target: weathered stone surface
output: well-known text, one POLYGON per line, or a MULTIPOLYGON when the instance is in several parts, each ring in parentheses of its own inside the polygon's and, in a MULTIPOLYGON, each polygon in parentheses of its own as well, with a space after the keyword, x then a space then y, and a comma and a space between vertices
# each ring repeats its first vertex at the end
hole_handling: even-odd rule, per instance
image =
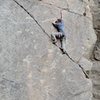
POLYGON ((94 50, 94 57, 95 59, 100 61, 100 42, 97 41, 97 43, 94 50))
POLYGON ((62 55, 59 49, 52 44, 49 37, 51 33, 55 31, 51 24, 54 20, 60 16, 60 12, 63 6, 67 8, 69 4, 70 11, 67 10, 63 11, 63 18, 65 22, 65 31, 67 34, 67 42, 66 47, 67 51, 71 57, 77 62, 83 55, 87 57, 89 56, 92 48, 96 40, 96 37, 92 28, 92 21, 88 17, 80 15, 80 11, 84 11, 83 3, 78 0, 75 4, 71 5, 72 0, 64 1, 57 0, 55 1, 51 0, 45 1, 49 3, 53 3, 53 5, 47 4, 41 1, 31 0, 17 0, 17 3, 13 0, 4 0, 0 2, 0 16, 0 53, 0 100, 91 100, 92 96, 91 92, 92 88, 92 84, 90 80, 85 78, 85 76, 81 69, 80 69, 78 64, 69 59, 66 55, 62 55), (77 5, 79 7, 77 10, 77 5))
POLYGON ((93 66, 91 73, 91 76, 90 74, 93 84, 93 100, 99 100, 100 98, 100 0, 91 0, 92 2, 91 9, 93 16, 93 23, 96 35, 97 35, 97 41, 94 49, 93 56, 94 59, 93 66))
POLYGON ((91 12, 92 10, 93 20, 93 24, 95 31, 95 32, 97 36, 97 42, 95 46, 94 50, 93 54, 94 52, 94 57, 96 60, 100 60, 100 1, 98 0, 92 0, 94 1, 91 5, 91 10, 92 8, 91 12))
POLYGON ((84 57, 82 57, 79 62, 79 63, 84 69, 88 71, 89 70, 90 71, 93 66, 93 65, 92 61, 89 60, 84 57))
POLYGON ((97 99, 98 100, 100 99, 100 62, 96 61, 94 61, 93 66, 91 72, 91 76, 90 74, 93 84, 93 100, 97 99))
MULTIPOLYGON (((65 27, 65 31, 67 35, 67 46, 66 48, 68 52, 75 61, 77 61, 84 55, 88 58, 89 58, 92 50, 90 50, 94 45, 96 41, 96 34, 95 36, 93 28, 91 18, 90 19, 87 17, 82 16, 81 11, 81 10, 84 11, 84 8, 81 7, 83 3, 79 0, 77 0, 77 4, 79 3, 79 5, 75 5, 76 3, 72 3, 72 1, 74 2, 74 0, 72 0, 67 3, 74 4, 75 7, 74 7, 73 8, 71 11, 67 11, 63 10, 62 12, 63 14, 63 18, 66 26, 65 27), (80 12, 75 12, 74 10, 75 8, 76 7, 79 9, 75 11, 79 11, 80 9, 80 12), (80 4, 80 7, 77 6, 79 6, 80 4)), ((49 35, 53 32, 54 32, 54 30, 50 23, 52 23, 55 19, 60 17, 60 12, 62 9, 55 6, 57 5, 53 5, 45 4, 45 3, 41 1, 42 2, 38 2, 38 5, 27 7, 27 2, 25 0, 23 4, 21 0, 21 3, 20 0, 16 0, 20 3, 31 13, 40 24, 45 30, 49 35), (25 3, 26 2, 26 5, 25 3)), ((30 2, 28 5, 31 5, 30 2)), ((70 6, 69 7, 70 9, 70 6)))

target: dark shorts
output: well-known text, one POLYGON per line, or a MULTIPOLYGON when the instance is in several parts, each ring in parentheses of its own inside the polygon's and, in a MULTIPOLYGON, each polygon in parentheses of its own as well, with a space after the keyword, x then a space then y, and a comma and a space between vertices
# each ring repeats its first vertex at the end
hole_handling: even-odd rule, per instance
POLYGON ((57 35, 56 36, 57 39, 63 39, 67 37, 63 34, 59 34, 57 35))

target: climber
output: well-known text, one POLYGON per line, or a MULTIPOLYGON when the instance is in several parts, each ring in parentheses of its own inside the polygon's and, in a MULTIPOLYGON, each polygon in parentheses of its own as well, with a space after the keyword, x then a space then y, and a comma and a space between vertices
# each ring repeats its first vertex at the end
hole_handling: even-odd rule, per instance
POLYGON ((57 41, 57 40, 61 40, 60 41, 61 47, 60 45, 61 50, 65 55, 66 52, 65 47, 63 46, 65 46, 64 42, 66 41, 66 36, 64 30, 64 23, 62 19, 62 16, 61 18, 56 20, 54 24, 53 22, 52 25, 56 28, 58 32, 53 34, 51 34, 51 38, 53 43, 55 44, 57 41))

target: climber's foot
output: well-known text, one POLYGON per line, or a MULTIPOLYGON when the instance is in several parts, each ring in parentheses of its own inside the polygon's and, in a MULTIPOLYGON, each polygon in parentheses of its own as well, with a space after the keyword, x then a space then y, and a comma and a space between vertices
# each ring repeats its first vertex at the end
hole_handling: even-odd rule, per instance
POLYGON ((53 41, 52 39, 52 43, 55 44, 58 42, 54 40, 53 41))
POLYGON ((57 42, 57 41, 51 34, 51 39, 53 44, 56 44, 57 42))
POLYGON ((62 54, 66 54, 66 50, 65 50, 62 48, 60 48, 62 52, 62 54))

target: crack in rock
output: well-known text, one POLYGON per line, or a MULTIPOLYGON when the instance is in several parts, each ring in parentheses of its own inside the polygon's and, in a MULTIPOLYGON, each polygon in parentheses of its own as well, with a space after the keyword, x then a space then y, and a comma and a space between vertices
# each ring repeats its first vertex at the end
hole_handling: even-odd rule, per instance
POLYGON ((27 11, 27 9, 26 9, 19 3, 15 0, 12 0, 18 5, 30 16, 38 25, 47 36, 50 37, 42 27, 34 17, 32 14, 27 11))
POLYGON ((4 78, 2 78, 2 79, 12 83, 15 83, 15 81, 4 78))
POLYGON ((55 5, 51 3, 43 2, 43 4, 51 5, 62 10, 68 11, 68 12, 79 15, 79 16, 83 16, 83 15, 70 10, 69 7, 67 8, 60 7, 55 5))
MULTIPOLYGON (((82 14, 75 12, 69 9, 69 5, 67 3, 68 7, 67 8, 63 8, 55 5, 51 3, 43 2, 43 4, 52 5, 52 6, 57 8, 68 12, 79 16, 82 17, 80 16, 84 16, 84 13, 82 14)), ((89 19, 90 21, 91 19, 85 15, 85 17, 89 19)), ((86 10, 85 8, 85 12, 86 14, 86 10)))
MULTIPOLYGON (((13 0, 16 4, 20 6, 30 17, 34 20, 44 33, 51 39, 51 38, 45 30, 44 28, 43 30, 43 28, 34 17, 29 11, 26 11, 28 10, 24 8, 20 3, 15 0, 13 0)), ((86 78, 89 78, 88 74, 86 72, 82 66, 75 61, 74 62, 73 58, 70 57, 68 53, 66 53, 67 57, 73 62, 77 64, 78 64, 79 68, 80 67, 86 78)), ((78 14, 76 13, 68 10, 68 9, 67 7, 66 11, 67 9, 70 13, 71 12, 75 14, 78 14)), ((64 11, 65 9, 66 8, 62 8, 64 11)), ((60 49, 57 45, 56 46, 60 49)), ((83 16, 82 14, 81 16, 83 16)), ((80 14, 79 13, 79 15, 80 15, 80 14)))

